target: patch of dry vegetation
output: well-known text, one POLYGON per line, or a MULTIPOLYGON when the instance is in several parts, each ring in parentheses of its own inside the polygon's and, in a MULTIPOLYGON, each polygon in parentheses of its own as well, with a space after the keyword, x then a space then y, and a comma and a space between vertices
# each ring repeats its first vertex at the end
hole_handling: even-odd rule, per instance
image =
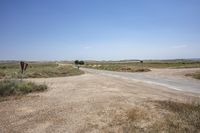
POLYGON ((139 61, 110 61, 90 62, 86 62, 86 63, 85 67, 90 68, 98 69, 103 70, 115 71, 132 72, 145 72, 150 71, 151 68, 200 68, 200 61, 184 60, 159 60, 161 61, 157 60, 153 61, 147 60, 142 63, 139 61))
POLYGON ((156 101, 157 104, 159 108, 169 111, 169 114, 164 115, 162 120, 155 122, 152 126, 152 130, 155 131, 160 132, 158 131, 173 132, 177 132, 181 133, 186 132, 199 132, 200 130, 200 103, 198 102, 187 103, 183 103, 171 101, 156 101))
POLYGON ((91 65, 87 65, 89 64, 85 65, 85 67, 90 68, 92 68, 102 70, 116 71, 123 72, 146 72, 151 71, 149 68, 143 67, 142 68, 141 64, 139 64, 132 66, 134 65, 120 64, 107 64, 91 65))
POLYGON ((196 79, 200 79, 200 71, 198 71, 194 73, 187 74, 184 76, 189 76, 195 78, 196 79))
POLYGON ((47 88, 47 86, 45 85, 38 85, 34 83, 25 81, 15 80, 1 80, 0 83, 0 97, 3 97, 15 95, 21 95, 33 92, 37 92, 46 90, 47 88))
POLYGON ((141 132, 154 133, 170 133, 168 132, 177 133, 198 133, 200 130, 200 102, 185 103, 170 101, 155 101, 149 104, 153 104, 153 108, 141 107, 136 107, 129 110, 125 113, 123 117, 127 119, 122 119, 122 116, 118 117, 117 115, 112 122, 111 126, 107 129, 112 129, 113 127, 117 127, 116 131, 126 133, 137 133, 141 132))
POLYGON ((132 121, 136 121, 145 119, 148 114, 147 115, 147 111, 146 113, 142 108, 137 107, 132 109, 128 111, 127 112, 127 116, 128 120, 132 121))
MULTIPOLYGON (((30 65, 29 66, 27 70, 23 76, 25 78, 41 78, 56 77, 60 77, 78 75, 83 74, 84 72, 75 68, 72 67, 72 65, 60 65, 54 62, 43 63, 37 62, 32 62, 28 64, 30 65)), ((0 63, 0 79, 6 79, 21 78, 21 72, 20 68, 19 63, 13 62, 15 63, 0 63)))

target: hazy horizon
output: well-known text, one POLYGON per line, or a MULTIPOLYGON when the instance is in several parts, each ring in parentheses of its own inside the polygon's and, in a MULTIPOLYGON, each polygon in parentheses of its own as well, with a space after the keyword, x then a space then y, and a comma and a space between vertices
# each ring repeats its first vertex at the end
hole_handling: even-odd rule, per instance
MULTIPOLYGON (((173 58, 175 59, 126 59, 112 60, 94 60, 86 59, 82 61, 101 61, 99 62, 104 61, 141 61, 139 60, 148 61, 165 61, 172 60, 170 61, 181 60, 187 60, 196 61, 200 61, 200 58, 184 58, 180 59, 182 58, 177 59, 173 58)), ((14 61, 18 62, 21 61, 40 62, 50 62, 59 61, 57 62, 62 61, 67 61, 71 62, 72 61, 79 60, 81 59, 66 60, 28 60, 24 59, 26 60, 20 59, 14 60, 8 59, 10 60, 0 60, 0 62, 14 62, 12 61, 16 62, 14 61)))
POLYGON ((95 0, 58 0, 27 0, 1 0, 0 3, 0 60, 30 60, 41 61, 64 60, 105 60, 150 59, 181 59, 200 58, 200 10, 200 1, 196 0, 169 0, 165 1, 155 0, 95 0))

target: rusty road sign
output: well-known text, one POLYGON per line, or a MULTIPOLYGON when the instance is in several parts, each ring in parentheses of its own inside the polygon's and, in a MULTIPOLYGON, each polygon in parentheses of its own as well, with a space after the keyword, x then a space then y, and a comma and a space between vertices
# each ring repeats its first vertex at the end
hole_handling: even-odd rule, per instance
POLYGON ((24 71, 26 71, 26 70, 28 66, 28 65, 29 64, 25 63, 24 71))
POLYGON ((28 66, 28 64, 22 61, 20 63, 22 75, 24 72, 24 70, 25 72, 28 66))

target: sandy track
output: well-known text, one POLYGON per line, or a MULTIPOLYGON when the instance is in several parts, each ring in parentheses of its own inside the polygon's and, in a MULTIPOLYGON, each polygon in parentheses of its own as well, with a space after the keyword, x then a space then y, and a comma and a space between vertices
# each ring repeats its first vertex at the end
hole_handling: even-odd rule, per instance
MULTIPOLYGON (((133 107, 140 106, 147 101, 152 100, 164 100, 173 99, 184 100, 192 98, 195 94, 176 91, 159 86, 146 84, 118 78, 92 74, 86 74, 79 76, 57 78, 39 79, 29 79, 32 81, 39 83, 46 83, 49 87, 48 91, 40 93, 36 93, 25 96, 20 99, 0 102, 0 132, 5 133, 21 133, 25 132, 32 133, 49 132, 47 133, 62 132, 72 133, 77 132, 105 132, 109 129, 109 125, 117 114, 122 114, 133 107)), ((113 131, 117 131, 117 129, 112 129, 113 131)))

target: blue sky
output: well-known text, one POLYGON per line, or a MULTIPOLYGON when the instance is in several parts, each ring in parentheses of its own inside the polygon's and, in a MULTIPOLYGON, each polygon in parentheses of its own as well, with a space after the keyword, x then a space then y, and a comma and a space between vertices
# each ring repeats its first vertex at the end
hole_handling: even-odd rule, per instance
POLYGON ((76 59, 101 60, 138 59, 162 59, 185 58, 200 58, 200 0, 0 0, 0 60, 72 60, 76 59))

